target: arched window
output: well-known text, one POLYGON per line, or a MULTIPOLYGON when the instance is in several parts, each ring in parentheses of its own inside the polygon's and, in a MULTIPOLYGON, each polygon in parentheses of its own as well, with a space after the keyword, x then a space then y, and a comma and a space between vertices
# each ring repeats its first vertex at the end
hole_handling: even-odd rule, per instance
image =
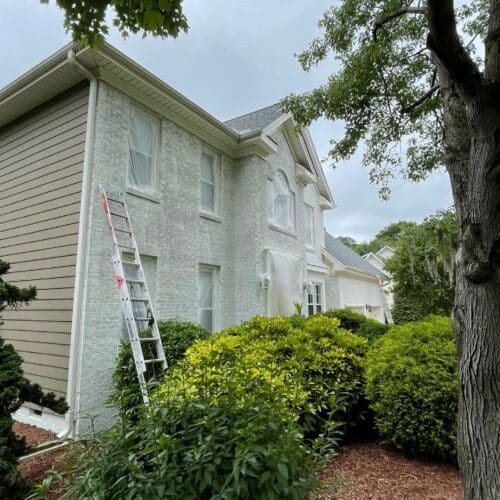
POLYGON ((287 179, 285 175, 282 171, 278 171, 270 182, 268 189, 268 216, 271 223, 282 228, 289 230, 293 230, 295 225, 294 214, 294 194, 290 191, 287 179))

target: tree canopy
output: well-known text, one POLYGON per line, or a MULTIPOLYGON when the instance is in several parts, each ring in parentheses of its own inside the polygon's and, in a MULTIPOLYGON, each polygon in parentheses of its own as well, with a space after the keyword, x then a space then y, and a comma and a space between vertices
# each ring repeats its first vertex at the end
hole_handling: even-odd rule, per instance
MULTIPOLYGON (((150 35, 163 38, 168 37, 177 37, 181 31, 186 32, 189 27, 182 9, 182 0, 89 0, 85 1, 63 0, 56 0, 56 4, 64 11, 64 26, 72 35, 74 41, 83 46, 97 47, 102 42, 109 31, 109 26, 106 18, 107 14, 111 22, 123 36, 140 33, 144 36, 150 35)), ((49 0, 39 0, 43 3, 49 4, 49 0)))
MULTIPOLYGON (((299 125, 307 125, 321 117, 331 120, 341 120, 345 125, 343 138, 333 141, 329 156, 334 165, 352 156, 360 142, 364 141, 363 165, 370 167, 370 181, 379 184, 381 196, 387 198, 389 194, 389 180, 397 174, 402 174, 406 179, 415 181, 423 179, 434 169, 444 165, 443 146, 444 123, 441 94, 435 61, 427 46, 428 25, 423 2, 395 0, 344 0, 326 11, 319 23, 322 33, 298 58, 304 70, 308 71, 331 56, 340 70, 330 76, 327 83, 301 95, 290 95, 283 101, 284 109, 292 112, 299 125)), ((485 35, 487 23, 488 0, 474 0, 458 9, 457 15, 468 52, 474 55, 476 48, 474 40, 485 35)))

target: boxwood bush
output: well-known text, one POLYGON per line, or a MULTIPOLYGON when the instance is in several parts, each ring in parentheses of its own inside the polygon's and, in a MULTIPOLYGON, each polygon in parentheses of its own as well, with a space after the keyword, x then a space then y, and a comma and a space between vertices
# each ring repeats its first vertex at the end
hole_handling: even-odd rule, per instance
POLYGON ((395 326, 373 345, 367 356, 366 363, 366 392, 375 414, 375 423, 382 438, 388 443, 410 455, 417 455, 449 461, 455 461, 456 448, 458 384, 455 340, 449 318, 432 316, 424 321, 395 326))

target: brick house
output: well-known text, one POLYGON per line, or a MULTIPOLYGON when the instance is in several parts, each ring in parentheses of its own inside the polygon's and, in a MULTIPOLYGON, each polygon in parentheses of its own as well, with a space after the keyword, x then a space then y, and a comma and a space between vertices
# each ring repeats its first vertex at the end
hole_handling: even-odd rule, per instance
POLYGON ((333 199, 307 128, 298 131, 291 117, 274 105, 222 123, 110 45, 105 44, 97 51, 66 46, 0 91, 0 258, 13 264, 7 280, 19 286, 36 284, 39 296, 30 306, 5 312, 0 334, 23 355, 25 375, 45 388, 66 397, 71 408, 65 419, 26 404, 15 417, 69 435, 84 433, 89 427, 88 415, 97 415, 97 426, 102 427, 113 417, 106 405, 117 348, 123 335, 123 320, 111 262, 111 243, 97 187, 101 184, 110 192, 125 196, 158 318, 175 317, 198 322, 215 331, 257 315, 293 314, 295 302, 302 303, 306 314, 337 305, 328 295, 324 285, 330 271, 322 253, 324 247, 323 212, 333 207, 333 199))

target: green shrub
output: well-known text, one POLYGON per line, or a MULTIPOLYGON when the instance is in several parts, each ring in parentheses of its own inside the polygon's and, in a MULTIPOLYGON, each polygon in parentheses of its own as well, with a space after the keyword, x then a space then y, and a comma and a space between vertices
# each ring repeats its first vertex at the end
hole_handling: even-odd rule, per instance
POLYGON ((424 321, 392 327, 390 331, 374 344, 366 358, 366 392, 375 414, 375 422, 381 437, 388 443, 410 455, 419 455, 449 461, 455 461, 455 455, 457 424, 456 425, 458 390, 456 346, 449 318, 432 316, 424 321))
POLYGON ((363 394, 363 357, 367 348, 367 341, 338 327, 338 320, 317 315, 303 320, 301 328, 293 327, 297 323, 286 318, 270 318, 256 317, 239 326, 230 328, 192 346, 186 353, 186 358, 180 368, 189 374, 188 380, 190 389, 194 392, 208 372, 214 379, 224 380, 226 370, 236 366, 244 370, 257 369, 276 374, 281 373, 289 390, 289 405, 298 416, 307 438, 312 441, 325 432, 332 422, 348 419, 348 409, 356 405, 363 394), (306 393, 306 398, 299 405, 294 398, 295 393, 306 393), (345 411, 339 412, 341 405, 345 411))
POLYGON ((340 327, 346 329, 366 338, 370 342, 372 342, 386 333, 390 327, 390 325, 384 324, 355 312, 347 307, 343 309, 331 309, 325 312, 325 315, 332 318, 336 318, 340 320, 340 327))
MULTIPOLYGON (((121 343, 113 378, 115 389, 112 400, 124 415, 128 414, 132 418, 143 399, 140 392, 130 342, 121 343)), ((199 325, 189 322, 171 319, 158 322, 159 331, 169 369, 176 365, 184 356, 185 350, 198 340, 207 338, 211 333, 199 325)), ((146 330, 145 335, 150 336, 146 330)))
POLYGON ((66 497, 105 499, 138 498, 227 499, 285 498, 306 499, 313 484, 311 463, 296 417, 288 408, 288 389, 280 375, 252 369, 244 371, 236 367, 225 370, 223 379, 209 373, 197 382, 196 391, 189 390, 192 381, 183 369, 176 369, 169 373, 162 387, 162 391, 153 398, 147 412, 141 412, 138 421, 132 427, 124 421, 85 446, 76 463, 60 477, 67 486, 66 497))

